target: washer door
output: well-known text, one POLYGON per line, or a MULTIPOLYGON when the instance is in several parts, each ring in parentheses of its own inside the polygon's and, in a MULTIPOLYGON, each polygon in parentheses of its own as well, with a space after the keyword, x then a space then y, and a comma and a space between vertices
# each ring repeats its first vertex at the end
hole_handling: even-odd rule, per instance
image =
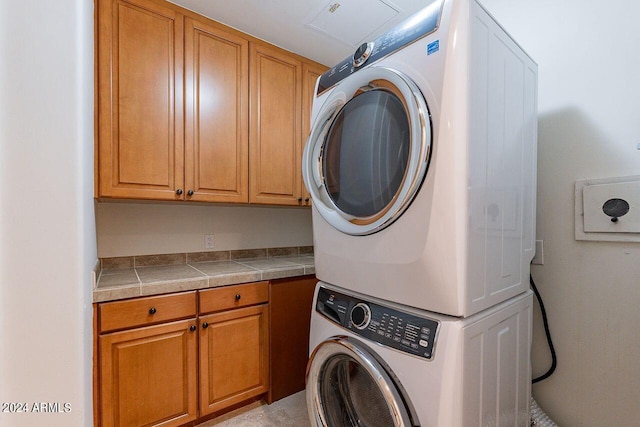
POLYGON ((307 373, 306 398, 310 419, 315 421, 317 426, 328 427, 405 427, 417 425, 411 421, 416 420, 415 413, 397 380, 388 366, 382 361, 375 357, 373 352, 365 345, 359 341, 348 337, 332 337, 319 345, 314 351, 308 364, 307 373))
POLYGON ((431 148, 431 126, 428 108, 424 97, 414 82, 400 72, 382 67, 369 67, 351 75, 339 83, 327 98, 316 117, 303 155, 303 177, 317 210, 336 229, 351 235, 367 235, 381 230, 393 223, 406 209, 419 189, 427 171, 431 148))

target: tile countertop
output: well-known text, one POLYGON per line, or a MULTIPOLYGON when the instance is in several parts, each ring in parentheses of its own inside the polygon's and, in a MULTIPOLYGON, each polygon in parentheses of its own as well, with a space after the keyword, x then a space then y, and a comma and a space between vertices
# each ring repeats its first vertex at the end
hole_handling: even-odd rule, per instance
POLYGON ((114 269, 104 268, 98 272, 98 279, 93 292, 93 302, 104 302, 136 297, 216 287, 228 285, 315 274, 314 259, 313 254, 303 254, 301 255, 234 259, 200 262, 189 262, 177 265, 141 266, 114 269))

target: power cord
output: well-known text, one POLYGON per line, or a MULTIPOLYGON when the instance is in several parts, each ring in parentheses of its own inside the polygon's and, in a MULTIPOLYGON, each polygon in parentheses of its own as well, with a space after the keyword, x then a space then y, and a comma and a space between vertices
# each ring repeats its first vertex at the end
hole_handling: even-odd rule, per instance
POLYGON ((551 354, 552 360, 551 366, 546 373, 532 380, 532 385, 547 378, 551 376, 555 370, 557 366, 557 358, 555 350, 553 344, 550 332, 546 311, 540 294, 531 275, 530 276, 530 281, 531 287, 533 291, 536 296, 541 312, 548 346, 551 354))

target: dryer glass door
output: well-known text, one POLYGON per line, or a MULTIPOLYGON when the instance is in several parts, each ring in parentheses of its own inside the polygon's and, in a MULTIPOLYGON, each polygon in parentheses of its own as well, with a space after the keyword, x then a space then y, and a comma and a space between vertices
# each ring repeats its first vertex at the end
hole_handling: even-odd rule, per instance
POLYGON ((431 130, 427 105, 422 93, 408 77, 396 71, 381 67, 370 67, 353 74, 339 83, 330 94, 317 114, 305 150, 303 165, 303 175, 317 210, 335 228, 352 235, 366 235, 380 231, 395 221, 409 205, 425 177, 431 149, 431 130))
POLYGON ((332 427, 353 427, 357 426, 378 427, 406 427, 414 425, 415 414, 393 374, 385 363, 377 359, 369 348, 360 342, 346 337, 335 337, 320 344, 311 356, 308 368, 306 394, 310 419, 315 421, 317 426, 332 427))

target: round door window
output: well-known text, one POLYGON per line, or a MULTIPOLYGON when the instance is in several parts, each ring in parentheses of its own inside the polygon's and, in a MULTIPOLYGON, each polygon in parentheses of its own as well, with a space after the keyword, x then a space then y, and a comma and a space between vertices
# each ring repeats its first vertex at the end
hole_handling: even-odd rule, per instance
POLYGON ((331 199, 338 209, 348 215, 361 218, 374 216, 384 210, 393 200, 401 186, 406 170, 409 158, 410 135, 409 122, 402 101, 393 93, 385 89, 373 89, 361 93, 353 98, 340 110, 329 129, 326 139, 322 165, 326 188, 331 199))
POLYGON ((305 183, 313 199, 313 206, 327 222, 340 231, 353 235, 368 235, 382 230, 398 219, 414 198, 426 175, 431 151, 431 126, 429 112, 423 95, 414 82, 402 73, 383 67, 370 67, 361 70, 344 79, 330 92, 317 112, 303 156, 303 175, 305 183))
POLYGON ((315 420, 317 425, 325 427, 406 427, 414 425, 411 421, 415 416, 413 409, 409 404, 389 367, 374 356, 370 349, 360 342, 346 337, 334 337, 319 345, 311 357, 307 375, 307 385, 306 389, 308 410, 311 418, 315 420))

